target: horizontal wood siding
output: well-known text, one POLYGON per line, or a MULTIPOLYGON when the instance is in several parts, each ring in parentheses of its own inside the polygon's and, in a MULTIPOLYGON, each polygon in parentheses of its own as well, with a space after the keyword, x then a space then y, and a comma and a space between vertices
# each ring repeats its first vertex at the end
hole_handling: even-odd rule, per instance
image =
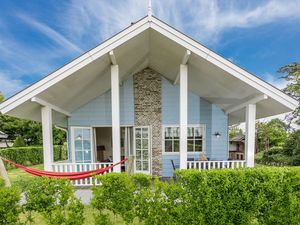
MULTIPOLYGON (((197 95, 189 91, 188 98, 188 124, 206 124, 206 139, 205 146, 206 144, 205 152, 206 156, 211 160, 227 160, 228 138, 228 118, 220 108, 203 99, 197 95), (215 131, 221 133, 221 137, 216 139, 215 135, 215 131)), ((174 85, 164 78, 162 80, 162 124, 165 125, 179 124, 179 85, 174 85)), ((171 161, 172 158, 176 163, 179 163, 179 154, 163 154, 163 176, 172 176, 173 172, 171 161)))
MULTIPOLYGON (((75 111, 71 113, 71 117, 70 117, 68 122, 69 126, 84 126, 107 125, 111 125, 111 92, 110 90, 105 93, 91 101, 75 111)), ((122 86, 120 86, 120 121, 121 125, 134 125, 134 108, 133 85, 133 81, 131 77, 130 79, 124 81, 122 86)))
POLYGON ((211 138, 212 136, 211 147, 212 150, 210 156, 210 160, 227 160, 228 158, 228 118, 221 109, 217 107, 214 105, 212 105, 212 131, 211 138), (218 138, 214 135, 217 131, 218 132, 222 135, 218 138))

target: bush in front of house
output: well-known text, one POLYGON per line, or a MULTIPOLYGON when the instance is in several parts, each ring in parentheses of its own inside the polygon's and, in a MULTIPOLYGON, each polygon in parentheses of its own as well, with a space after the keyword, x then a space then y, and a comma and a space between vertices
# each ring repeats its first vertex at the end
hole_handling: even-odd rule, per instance
POLYGON ((10 225, 17 224, 18 219, 19 221, 19 216, 21 212, 21 208, 18 203, 19 203, 20 199, 20 193, 14 188, 8 188, 0 187, 0 224, 10 225))
MULTIPOLYGON (((16 147, 8 148, 0 150, 0 156, 1 156, 19 164, 27 166, 40 164, 43 163, 43 147, 41 146, 30 146, 26 147, 16 147)), ((59 146, 54 146, 54 159, 55 161, 68 159, 67 158, 67 147, 64 145, 57 145, 59 146)), ((11 168, 13 166, 6 164, 7 168, 11 168)))
MULTIPOLYGON (((92 204, 99 212, 96 216, 100 217, 105 210, 110 210, 118 217, 122 216, 124 220, 130 225, 135 218, 145 224, 242 224, 298 224, 300 219, 300 182, 299 169, 275 168, 256 168, 254 169, 224 170, 214 170, 204 171, 188 170, 176 172, 177 178, 176 182, 164 182, 146 175, 135 175, 131 177, 126 174, 116 174, 112 173, 98 177, 103 185, 94 187, 92 204)), ((113 221, 107 221, 106 224, 113 223, 113 221)))
POLYGON ((26 202, 23 206, 24 211, 28 222, 29 221, 34 222, 32 216, 33 212, 40 213, 49 225, 56 225, 65 224, 80 225, 84 223, 84 218, 83 214, 84 210, 84 205, 75 197, 74 190, 69 180, 63 179, 36 178, 35 178, 33 182, 26 188, 25 194, 26 202))

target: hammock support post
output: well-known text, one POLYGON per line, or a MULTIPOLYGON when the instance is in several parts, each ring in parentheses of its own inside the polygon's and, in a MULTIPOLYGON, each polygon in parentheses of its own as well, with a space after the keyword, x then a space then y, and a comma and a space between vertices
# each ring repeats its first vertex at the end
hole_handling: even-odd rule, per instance
POLYGON ((2 158, 0 156, 0 174, 3 179, 5 183, 6 188, 7 187, 10 187, 11 185, 11 183, 8 176, 7 171, 4 165, 2 158))

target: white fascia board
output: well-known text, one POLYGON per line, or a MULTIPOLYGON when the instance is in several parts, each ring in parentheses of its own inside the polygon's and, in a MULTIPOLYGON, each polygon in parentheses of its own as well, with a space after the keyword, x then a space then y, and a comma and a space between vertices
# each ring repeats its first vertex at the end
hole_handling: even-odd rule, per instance
POLYGON ((35 97, 34 97, 30 100, 33 102, 35 102, 41 105, 42 106, 47 106, 51 108, 53 110, 63 114, 69 117, 71 116, 71 113, 64 110, 59 107, 56 106, 42 99, 35 97))
POLYGON ((274 87, 268 83, 262 80, 239 67, 235 65, 231 62, 218 55, 194 40, 181 33, 163 22, 159 20, 152 16, 150 27, 160 33, 182 46, 215 65, 227 72, 233 76, 243 81, 256 89, 261 92, 265 94, 284 105, 294 111, 298 106, 298 101, 284 93, 280 90, 274 87))
POLYGON ((150 27, 149 20, 150 18, 146 17, 141 20, 127 28, 111 38, 101 44, 95 48, 91 50, 57 70, 47 76, 41 80, 22 91, 12 97, 8 99, 0 105, 0 112, 4 114, 10 111, 19 105, 29 100, 48 88, 69 76, 80 69, 92 62, 98 58, 108 53, 114 49, 127 41, 133 37, 139 34, 150 27))
POLYGON ((225 114, 227 115, 231 113, 241 109, 247 107, 247 105, 251 104, 255 104, 263 100, 269 99, 268 98, 268 96, 264 94, 262 95, 260 95, 253 98, 241 104, 235 106, 226 110, 225 109, 225 114))

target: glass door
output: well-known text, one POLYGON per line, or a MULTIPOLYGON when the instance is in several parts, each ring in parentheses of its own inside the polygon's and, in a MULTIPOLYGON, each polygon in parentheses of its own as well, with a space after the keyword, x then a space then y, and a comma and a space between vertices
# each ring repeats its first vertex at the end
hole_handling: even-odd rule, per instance
POLYGON ((74 157, 73 160, 77 163, 91 163, 92 161, 93 156, 92 147, 92 130, 91 128, 79 127, 74 127, 73 130, 73 137, 72 135, 73 143, 73 149, 74 149, 73 153, 74 157))
POLYGON ((151 153, 150 148, 151 150, 151 146, 150 137, 151 139, 150 131, 150 127, 146 126, 142 126, 144 127, 134 127, 134 146, 135 162, 134 164, 135 172, 138 172, 150 174, 151 162, 151 153))

